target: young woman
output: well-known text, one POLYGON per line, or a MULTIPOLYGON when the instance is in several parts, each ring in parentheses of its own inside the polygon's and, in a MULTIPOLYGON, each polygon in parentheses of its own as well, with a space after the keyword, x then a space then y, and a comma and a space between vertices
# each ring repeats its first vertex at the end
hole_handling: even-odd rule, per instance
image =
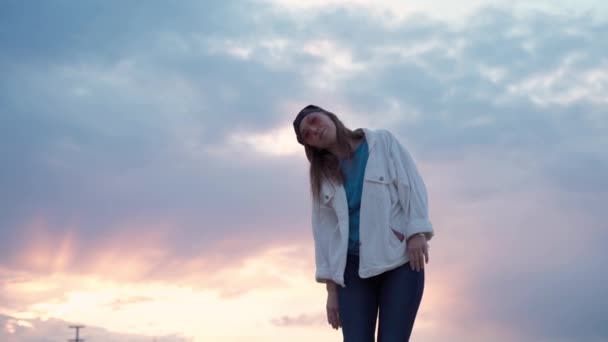
POLYGON ((404 342, 409 340, 424 288, 424 267, 429 259, 427 242, 434 234, 428 215, 427 196, 425 186, 409 153, 389 131, 364 129, 349 130, 334 114, 314 105, 308 105, 298 113, 293 123, 298 142, 303 145, 310 164, 310 182, 313 201, 312 208, 312 222, 315 245, 316 281, 326 283, 328 296, 326 306, 328 323, 335 329, 341 328, 345 342, 373 342, 378 322, 378 342, 404 342))

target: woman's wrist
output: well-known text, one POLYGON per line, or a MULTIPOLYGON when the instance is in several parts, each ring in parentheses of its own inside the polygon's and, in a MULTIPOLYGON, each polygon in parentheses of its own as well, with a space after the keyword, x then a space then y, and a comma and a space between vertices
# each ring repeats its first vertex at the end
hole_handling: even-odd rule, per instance
POLYGON ((337 290, 337 284, 332 281, 327 281, 326 284, 326 288, 328 292, 336 292, 337 290))
POLYGON ((420 232, 421 233, 417 233, 412 235, 407 239, 408 241, 413 238, 417 236, 421 236, 425 237, 426 240, 426 233, 420 232))

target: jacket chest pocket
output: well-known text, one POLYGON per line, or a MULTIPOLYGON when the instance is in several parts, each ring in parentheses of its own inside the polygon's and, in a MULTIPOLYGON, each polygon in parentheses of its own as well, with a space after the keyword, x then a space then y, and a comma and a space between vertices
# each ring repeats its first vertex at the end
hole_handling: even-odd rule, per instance
POLYGON ((365 170, 365 174, 364 178, 366 182, 381 184, 387 185, 393 183, 396 177, 395 173, 388 159, 388 157, 381 153, 383 151, 374 151, 377 153, 370 153, 365 170))
POLYGON ((386 173, 375 171, 377 172, 367 172, 364 179, 367 182, 375 183, 380 184, 389 184, 393 183, 389 175, 386 173))
POLYGON ((372 163, 371 157, 369 165, 365 172, 364 183, 365 190, 367 195, 374 199, 374 201, 379 201, 388 208, 390 208, 393 202, 397 201, 397 196, 396 185, 394 176, 389 168, 384 165, 379 164, 378 162, 372 163))

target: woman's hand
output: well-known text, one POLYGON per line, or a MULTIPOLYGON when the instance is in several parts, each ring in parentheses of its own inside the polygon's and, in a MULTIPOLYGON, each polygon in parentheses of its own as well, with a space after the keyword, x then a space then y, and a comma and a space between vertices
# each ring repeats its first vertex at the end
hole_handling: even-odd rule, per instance
POLYGON ((328 322, 332 327, 333 329, 337 329, 341 327, 340 317, 339 316, 338 303, 338 299, 337 288, 329 289, 328 287, 327 305, 326 303, 327 318, 328 322))
POLYGON ((407 240, 407 252, 411 269, 418 271, 424 269, 424 264, 429 262, 428 245, 427 240, 425 234, 416 234, 407 240))

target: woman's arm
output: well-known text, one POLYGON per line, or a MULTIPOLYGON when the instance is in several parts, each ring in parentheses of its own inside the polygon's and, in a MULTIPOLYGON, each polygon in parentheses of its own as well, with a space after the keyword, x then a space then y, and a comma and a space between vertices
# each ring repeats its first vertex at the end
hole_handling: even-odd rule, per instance
POLYGON ((405 230, 406 240, 419 233, 424 233, 428 241, 434 236, 434 231, 429 218, 428 201, 426 187, 410 154, 405 148, 391 133, 387 131, 390 137, 390 154, 396 172, 398 196, 407 219, 405 230))
POLYGON ((331 280, 327 280, 329 281, 326 281, 326 288, 328 292, 336 292, 338 289, 338 285, 332 281, 331 280))
POLYGON ((330 278, 331 280, 329 262, 327 253, 328 253, 329 238, 327 233, 322 227, 320 211, 320 205, 319 201, 313 199, 312 204, 312 226, 314 243, 315 257, 315 266, 316 264, 315 277, 316 281, 320 283, 326 283, 330 278))

